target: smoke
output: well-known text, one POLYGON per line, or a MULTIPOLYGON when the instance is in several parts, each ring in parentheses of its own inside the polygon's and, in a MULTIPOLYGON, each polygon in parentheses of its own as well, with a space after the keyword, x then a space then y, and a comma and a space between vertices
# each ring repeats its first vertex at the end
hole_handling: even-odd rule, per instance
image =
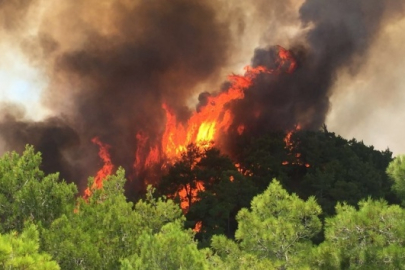
MULTIPOLYGON (((163 130, 165 118, 160 104, 165 102, 186 118, 188 112, 184 105, 196 86, 218 73, 222 65, 226 65, 228 52, 232 46, 229 28, 226 21, 220 19, 216 13, 214 4, 207 1, 196 1, 177 0, 173 1, 141 1, 129 3, 125 1, 108 1, 104 5, 96 5, 91 1, 67 1, 52 7, 53 12, 45 14, 36 39, 30 37, 23 43, 25 51, 33 63, 41 63, 50 79, 49 87, 43 94, 44 103, 55 113, 55 117, 39 122, 25 122, 12 111, 4 118, 0 128, 1 136, 6 143, 6 149, 21 149, 27 143, 32 143, 44 154, 44 169, 61 172, 64 177, 71 179, 66 166, 67 160, 64 156, 73 156, 92 174, 98 165, 91 156, 97 157, 97 147, 90 143, 91 138, 97 136, 104 142, 113 146, 111 155, 115 164, 122 165, 131 173, 136 151, 136 134, 141 131, 152 135, 149 139, 152 143, 163 130)), ((15 16, 21 16, 20 11, 15 7, 15 16)), ((79 182, 83 179, 72 179, 79 182)), ((9 28, 6 22, 4 28, 9 28)))
POLYGON ((24 150, 24 144, 36 145, 36 150, 40 151, 45 162, 43 168, 47 172, 56 172, 55 168, 68 179, 75 179, 75 177, 80 176, 80 170, 74 170, 74 162, 68 159, 68 155, 64 152, 73 149, 78 150, 79 142, 79 137, 75 130, 73 130, 68 122, 63 117, 53 118, 49 118, 44 121, 36 122, 24 119, 25 115, 24 109, 18 106, 9 104, 2 104, 0 112, 0 127, 2 140, 6 142, 6 147, 21 152, 24 150))
MULTIPOLYGON (((287 130, 299 122, 304 128, 316 129, 324 123, 329 109, 333 86, 340 71, 346 70, 355 76, 368 58, 369 48, 384 27, 404 14, 404 4, 395 0, 354 0, 260 1, 230 4, 229 1, 146 0, 130 1, 125 0, 89 1, 70 0, 64 1, 27 0, 23 1, 0 1, 0 37, 19 41, 18 45, 30 63, 46 75, 50 83, 42 94, 42 102, 54 115, 42 121, 29 121, 22 111, 9 104, 2 106, 0 132, 3 150, 21 150, 26 143, 34 144, 43 154, 45 170, 49 172, 60 171, 64 178, 80 183, 82 189, 85 176, 93 175, 100 166, 97 157, 97 147, 89 141, 96 136, 111 146, 112 163, 125 167, 130 175, 134 176, 133 166, 137 146, 136 135, 140 132, 149 135, 147 143, 155 144, 163 133, 165 116, 161 106, 163 102, 172 108, 180 120, 186 120, 192 111, 187 104, 201 92, 211 92, 219 87, 219 78, 233 69, 239 68, 251 52, 251 46, 258 47, 254 52, 251 64, 273 67, 278 43, 291 49, 298 62, 298 68, 293 74, 261 75, 252 87, 246 91, 246 98, 230 104, 235 117, 234 131, 241 123, 253 134, 279 129, 287 130)), ((201 106, 208 95, 203 93, 200 97, 201 106)), ((141 185, 135 180, 134 185, 141 185)))
POLYGON ((12 31, 14 32, 19 30, 24 27, 25 21, 28 16, 28 12, 31 6, 36 0, 28 0, 12 1, 2 0, 0 3, 0 26, 6 31, 12 31))
MULTIPOLYGON (((329 1, 307 0, 302 5, 299 10, 303 31, 291 48, 298 62, 298 68, 294 74, 273 78, 269 74, 257 82, 246 94, 246 98, 237 102, 234 107, 238 114, 238 119, 235 126, 242 124, 246 125, 254 133, 277 129, 292 129, 293 125, 299 123, 303 128, 316 129, 325 123, 327 114, 330 108, 330 98, 332 94, 332 87, 336 81, 339 72, 345 70, 355 76, 367 61, 370 47, 385 25, 400 18, 404 11, 404 3, 397 1, 347 1, 335 0, 329 1), (255 109, 261 111, 260 117, 255 113, 255 109)), ((271 67, 274 62, 275 47, 270 47, 266 49, 256 49, 252 62, 253 66, 262 65, 271 67)))
POLYGON ((402 72, 405 67, 402 47, 405 41, 404 31, 405 27, 405 18, 401 20, 391 24, 382 31, 370 49, 366 62, 360 72, 353 76, 348 70, 339 72, 337 83, 333 87, 333 96, 331 97, 332 109, 327 119, 327 123, 330 130, 338 130, 342 136, 360 138, 367 143, 371 143, 378 149, 384 149, 388 148, 396 154, 405 153, 405 146, 402 136, 405 126, 403 120, 405 115, 402 109, 405 99, 404 91, 405 83, 402 72))

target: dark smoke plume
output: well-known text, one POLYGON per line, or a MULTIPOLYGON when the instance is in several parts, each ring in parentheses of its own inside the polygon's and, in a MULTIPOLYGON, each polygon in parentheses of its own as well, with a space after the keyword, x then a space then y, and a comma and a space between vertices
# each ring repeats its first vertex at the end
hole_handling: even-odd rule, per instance
POLYGON ((80 142, 79 136, 76 132, 65 119, 61 117, 55 118, 50 118, 44 121, 38 122, 24 120, 24 114, 23 110, 15 106, 11 106, 6 104, 2 104, 2 109, 0 112, 0 127, 2 139, 7 143, 7 147, 19 152, 23 151, 26 144, 35 145, 37 150, 42 153, 42 158, 46 161, 43 165, 43 169, 48 172, 59 172, 68 179, 76 179, 76 177, 87 177, 80 174, 80 169, 75 171, 74 160, 68 160, 67 152, 78 149, 80 142))
MULTIPOLYGON (((44 169, 49 172, 60 171, 63 177, 76 182, 83 188, 84 176, 93 175, 100 166, 97 156, 97 146, 91 144, 90 139, 97 136, 104 142, 110 145, 113 163, 125 167, 129 175, 134 175, 133 166, 137 146, 135 137, 139 131, 148 134, 150 144, 159 141, 164 128, 165 116, 161 106, 163 101, 176 111, 179 119, 186 119, 191 113, 187 106, 201 84, 215 80, 236 54, 237 42, 247 42, 241 37, 248 37, 249 21, 255 20, 244 14, 244 8, 231 7, 224 1, 204 1, 172 0, 137 1, 111 0, 104 5, 92 0, 87 1, 69 0, 52 4, 39 26, 38 37, 22 40, 21 46, 33 62, 42 67, 50 79, 49 87, 43 97, 44 102, 57 116, 40 122, 29 122, 7 109, 3 110, 0 126, 0 136, 4 142, 6 150, 21 150, 26 143, 34 144, 44 155, 44 169)), ((332 86, 339 70, 346 67, 355 73, 366 58, 369 47, 384 25, 404 14, 404 4, 396 0, 308 0, 303 3, 296 15, 293 11, 296 5, 292 1, 256 1, 254 14, 263 26, 263 31, 275 30, 274 25, 289 24, 288 20, 299 19, 302 25, 295 39, 288 42, 298 63, 298 69, 292 74, 260 75, 252 88, 246 91, 246 98, 230 104, 236 117, 234 131, 239 124, 245 124, 247 133, 258 134, 272 130, 289 130, 299 123, 306 129, 318 129, 324 122, 328 112, 332 86)), ((277 48, 268 42, 267 47, 255 49, 252 66, 263 65, 273 67, 277 48)), ((5 5, 16 16, 24 16, 31 9, 45 3, 40 1, 27 1, 27 8, 22 10, 0 1, 0 11, 5 5)), ((18 26, 8 22, 14 17, 10 13, 2 25, 6 32, 18 26)), ((18 27, 28 29, 29 25, 22 24, 18 27)), ((268 33, 263 33, 264 40, 268 40, 268 33)), ((199 100, 204 103, 204 93, 199 100)), ((133 184, 139 187, 140 181, 133 184)))
MULTIPOLYGON (((293 74, 277 76, 267 75, 260 78, 254 86, 246 92, 246 98, 237 102, 233 105, 238 117, 235 125, 243 124, 250 127, 247 129, 254 133, 277 129, 287 130, 293 128, 295 124, 300 123, 303 128, 312 129, 318 129, 325 121, 330 106, 329 101, 333 84, 340 69, 345 68, 355 73, 367 59, 368 50, 381 29, 388 21, 397 19, 404 13, 405 5, 402 1, 364 0, 306 0, 299 9, 302 27, 311 27, 304 35, 304 39, 299 41, 291 48, 298 62, 298 68, 293 74), (258 118, 254 114, 256 108, 262 112, 258 118)), ((264 65, 272 68, 274 64, 274 56, 276 48, 270 47, 266 49, 256 49, 252 61, 253 66, 264 65)))
MULTIPOLYGON (((89 23, 82 26, 85 30, 77 29, 73 22, 56 27, 60 30, 75 29, 84 35, 80 44, 63 49, 66 45, 56 38, 51 42, 59 45, 51 46, 52 50, 59 47, 61 51, 47 51, 49 46, 44 46, 42 40, 38 41, 43 54, 54 58, 47 60, 54 62, 49 71, 51 83, 45 97, 47 103, 53 110, 66 115, 69 124, 62 118, 55 117, 39 123, 21 122, 10 114, 0 126, 1 137, 6 141, 6 149, 16 149, 21 150, 26 143, 34 144, 39 150, 44 152, 44 169, 60 171, 64 177, 70 178, 69 171, 65 169, 68 163, 64 155, 73 156, 92 170, 85 173, 92 175, 97 168, 93 156, 97 157, 97 147, 90 144, 91 138, 98 136, 104 142, 112 145, 112 156, 114 163, 125 167, 128 172, 132 172, 136 149, 136 134, 141 131, 154 136, 149 139, 153 142, 162 133, 165 121, 161 105, 163 101, 180 113, 184 114, 186 102, 195 86, 217 72, 227 62, 227 52, 230 47, 230 38, 227 24, 218 19, 213 5, 205 1, 174 0, 176 1, 141 1, 133 6, 124 6, 124 1, 113 1, 107 13, 112 21, 108 23, 108 34, 103 33, 98 24, 89 23), (57 85, 65 82, 70 86, 61 88, 57 85), (82 155, 73 154, 81 150, 82 155)), ((68 5, 64 10, 73 11, 79 16, 88 6, 81 6, 80 1, 69 1, 78 3, 68 5)), ((49 29, 45 27, 43 36, 53 36, 49 29)), ((84 20, 88 17, 83 15, 80 19, 84 20)))

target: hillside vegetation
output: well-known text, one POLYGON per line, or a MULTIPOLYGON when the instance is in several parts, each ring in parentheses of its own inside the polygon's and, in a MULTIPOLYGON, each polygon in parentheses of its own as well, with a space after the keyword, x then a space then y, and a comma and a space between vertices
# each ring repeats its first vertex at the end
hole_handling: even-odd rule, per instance
MULTIPOLYGON (((92 188, 90 197, 84 199, 74 183, 68 183, 60 179, 58 173, 46 175, 41 169, 41 155, 29 145, 21 155, 14 152, 4 154, 0 159, 0 264, 2 269, 191 269, 403 269, 405 261, 405 159, 402 155, 393 160, 391 151, 378 151, 355 140, 347 140, 325 130, 315 132, 297 131, 286 141, 286 134, 274 133, 255 139, 242 138, 231 160, 216 148, 200 149, 191 145, 178 161, 171 166, 156 187, 148 187, 143 197, 131 202, 124 196, 125 172, 121 168, 104 180, 103 189, 92 188)), ((89 177, 88 187, 93 187, 94 178, 89 177)))

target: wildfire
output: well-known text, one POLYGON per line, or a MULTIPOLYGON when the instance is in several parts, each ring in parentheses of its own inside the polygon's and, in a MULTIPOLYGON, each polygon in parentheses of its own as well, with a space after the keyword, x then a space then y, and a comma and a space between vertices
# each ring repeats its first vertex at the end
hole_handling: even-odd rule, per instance
POLYGON ((108 151, 110 147, 110 145, 102 143, 98 137, 94 137, 91 141, 99 146, 99 150, 98 154, 104 163, 103 167, 98 171, 94 179, 94 181, 91 188, 87 188, 84 193, 84 197, 85 199, 91 196, 92 192, 91 193, 91 189, 95 189, 99 189, 103 187, 103 180, 112 173, 114 166, 111 161, 110 155, 108 151))
MULTIPOLYGON (((294 132, 301 130, 301 126, 299 125, 297 125, 294 130, 288 131, 284 139, 285 144, 286 144, 285 148, 292 154, 293 150, 294 150, 293 143, 291 139, 292 136, 294 132)), ((307 168, 311 167, 310 166, 310 164, 306 163, 304 164, 301 159, 302 154, 300 153, 295 153, 294 158, 295 156, 296 161, 294 161, 290 164, 294 165, 298 164, 299 165, 303 165, 307 168)), ((288 165, 291 163, 288 161, 284 161, 283 160, 282 165, 288 165)))
POLYGON ((294 130, 290 130, 289 133, 288 131, 284 139, 285 145, 286 143, 286 148, 291 151, 293 148, 293 142, 291 140, 291 136, 292 136, 294 132, 301 130, 301 126, 298 124, 295 128, 294 130))
POLYGON ((200 232, 202 225, 202 221, 198 221, 195 225, 195 227, 193 229, 194 232, 200 232))
MULTIPOLYGON (((244 75, 231 74, 228 78, 230 85, 228 89, 216 95, 212 95, 208 96, 206 105, 193 113, 186 123, 179 122, 173 110, 165 103, 161 104, 166 116, 166 123, 161 142, 159 143, 149 141, 148 135, 142 134, 137 134, 138 148, 135 154, 136 158, 134 166, 137 172, 150 168, 152 165, 162 163, 163 161, 171 163, 181 156, 189 144, 194 144, 203 149, 211 145, 210 143, 217 140, 222 133, 227 133, 233 122, 234 117, 231 110, 227 109, 226 105, 233 100, 243 99, 245 90, 252 86, 254 80, 259 74, 264 73, 271 74, 283 72, 292 73, 296 67, 296 62, 291 53, 278 45, 278 53, 277 68, 271 69, 261 66, 254 67, 246 66, 244 75)), ((246 128, 241 124, 236 130, 240 136, 246 128)), ((261 113, 257 112, 258 116, 261 113)))
MULTIPOLYGON (((276 62, 277 67, 273 69, 268 69, 263 66, 252 67, 246 65, 244 75, 240 75, 232 74, 228 76, 229 86, 227 90, 215 95, 208 96, 206 104, 193 113, 186 123, 178 121, 175 113, 166 102, 161 105, 166 117, 166 121, 165 128, 160 141, 155 139, 151 140, 147 133, 141 131, 136 134, 137 147, 135 153, 135 161, 133 165, 138 175, 142 172, 146 171, 157 166, 163 168, 168 164, 175 162, 187 149, 188 145, 193 144, 202 149, 212 146, 212 141, 217 141, 222 134, 226 134, 233 123, 234 116, 231 110, 227 106, 231 101, 243 99, 245 95, 245 90, 252 86, 256 77, 260 74, 278 74, 282 72, 292 73, 296 67, 296 62, 290 51, 278 46, 278 58, 276 62)), ((91 140, 100 147, 99 157, 104 161, 104 166, 98 172, 92 188, 101 188, 103 179, 112 172, 113 166, 108 152, 109 146, 101 142, 97 137, 91 140)), ((199 181, 194 189, 189 186, 185 186, 177 192, 182 201, 181 208, 185 211, 197 196, 198 190, 204 190, 203 184, 199 181)), ((240 136, 245 130, 245 125, 239 125, 236 130, 240 136)), ((91 196, 91 191, 87 188, 85 192, 85 197, 91 196)), ((144 179, 145 183, 155 183, 150 179, 144 179)), ((259 116, 261 112, 255 110, 255 115, 259 116)))
MULTIPOLYGON (((220 132, 227 132, 233 121, 233 116, 230 110, 225 109, 225 105, 231 101, 244 98, 244 90, 251 86, 255 77, 261 73, 269 73, 272 72, 261 66, 254 68, 248 66, 245 69, 245 76, 233 75, 228 76, 231 85, 227 91, 223 92, 216 96, 209 96, 207 103, 200 111, 194 113, 184 126, 182 123, 177 122, 176 117, 166 103, 161 106, 165 111, 167 120, 166 127, 162 141, 162 150, 165 156, 168 160, 172 160, 178 157, 180 153, 184 151, 189 144, 193 143, 202 148, 206 147, 208 142, 215 141, 220 132)), ((240 131, 243 131, 241 127, 240 131)))
POLYGON ((198 200, 197 196, 199 191, 204 191, 205 189, 203 182, 199 181, 196 181, 196 187, 192 188, 190 184, 186 184, 188 185, 182 187, 178 192, 178 194, 180 198, 180 207, 182 208, 183 212, 183 213, 187 213, 190 205, 190 203, 196 202, 198 200))
MULTIPOLYGON (((282 47, 278 46, 278 53, 277 68, 273 69, 268 69, 263 66, 252 67, 246 65, 244 75, 231 74, 227 77, 230 84, 227 90, 215 95, 211 95, 207 97, 206 105, 200 108, 191 115, 187 122, 183 123, 178 121, 176 115, 169 105, 165 103, 161 104, 166 116, 166 123, 161 142, 159 143, 150 141, 147 135, 141 132, 137 134, 136 138, 137 142, 137 149, 135 155, 135 162, 134 166, 138 174, 143 171, 147 170, 158 164, 165 168, 165 163, 172 163, 182 155, 187 149, 188 145, 193 144, 202 149, 206 149, 223 134, 227 133, 233 122, 234 117, 231 111, 226 105, 233 100, 243 99, 245 96, 245 90, 252 86, 256 77, 261 73, 271 74, 283 72, 292 73, 296 67, 296 63, 290 52, 282 47)), ((191 203, 196 200, 198 191, 204 189, 203 183, 197 181, 196 188, 193 189, 190 185, 183 186, 178 192, 181 202, 181 207, 186 213, 191 203)), ((242 135, 246 127, 240 124, 237 128, 238 135, 242 135)), ((145 183, 155 183, 149 179, 144 179, 145 183)), ((260 116, 260 110, 254 113, 260 116)))

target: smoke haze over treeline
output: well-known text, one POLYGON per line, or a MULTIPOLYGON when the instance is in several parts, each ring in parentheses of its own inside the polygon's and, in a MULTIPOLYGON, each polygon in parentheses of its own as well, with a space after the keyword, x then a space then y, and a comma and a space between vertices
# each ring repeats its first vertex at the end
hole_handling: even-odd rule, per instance
MULTIPOLYGON (((233 131, 243 123, 248 134, 257 134, 278 129, 289 130, 299 123, 303 128, 317 129, 326 122, 331 108, 331 100, 344 101, 336 109, 345 117, 339 118, 333 112, 334 126, 341 126, 350 134, 349 128, 369 121, 370 110, 395 101, 400 89, 384 76, 384 65, 399 66, 402 62, 392 63, 400 55, 395 44, 405 39, 403 35, 387 41, 393 49, 392 53, 383 51, 384 42, 380 39, 398 27, 404 28, 405 2, 396 0, 354 0, 258 1, 232 4, 223 0, 197 1, 177 0, 132 1, 126 0, 85 1, 0 0, 0 56, 6 55, 10 47, 24 55, 26 61, 46 78, 47 86, 41 93, 42 106, 51 113, 47 119, 32 120, 21 105, 4 102, 0 104, 0 151, 15 150, 21 151, 27 142, 43 153, 44 169, 49 172, 59 171, 66 180, 80 182, 82 188, 86 177, 95 173, 100 166, 95 145, 90 142, 97 135, 101 141, 110 145, 113 163, 124 167, 133 175, 134 154, 137 148, 136 133, 141 132, 148 134, 151 142, 160 140, 166 120, 161 104, 165 102, 172 108, 179 119, 185 121, 196 108, 199 94, 205 92, 216 94, 226 83, 226 74, 240 71, 245 64, 273 66, 277 44, 291 50, 298 63, 295 73, 276 76, 259 76, 252 87, 245 92, 246 98, 229 104, 235 116, 233 131), (375 80, 374 76, 383 76, 378 81, 379 91, 374 86, 352 89, 358 81, 375 80), (346 96, 361 101, 367 104, 349 105, 346 96)), ((7 61, 0 65, 4 70, 12 59, 4 57, 7 61)), ((199 101, 205 101, 203 93, 199 101)))

